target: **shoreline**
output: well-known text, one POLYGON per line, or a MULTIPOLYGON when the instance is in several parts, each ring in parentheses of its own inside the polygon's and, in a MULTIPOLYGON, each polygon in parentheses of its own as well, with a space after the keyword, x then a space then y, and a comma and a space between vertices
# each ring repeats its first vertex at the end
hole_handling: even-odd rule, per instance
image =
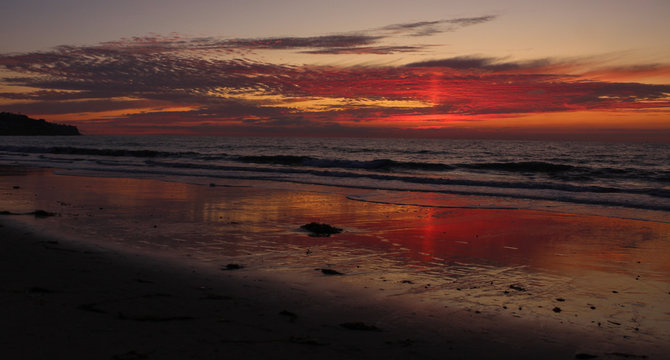
MULTIPOLYGON (((407 212, 410 207, 394 207, 385 213, 379 205, 349 204, 345 199, 332 205, 335 209, 309 208, 325 199, 334 202, 340 195, 311 195, 288 193, 288 190, 203 189, 203 186, 168 184, 159 191, 155 180, 69 179, 61 184, 90 184, 92 190, 117 194, 96 213, 83 193, 75 196, 71 189, 59 188, 73 198, 67 206, 58 205, 47 193, 60 175, 30 171, 11 180, 22 179, 21 189, 12 189, 13 183, 1 180, 6 195, 15 190, 33 192, 53 207, 61 206, 61 217, 17 222, 3 215, 3 308, 9 313, 13 330, 4 337, 8 355, 21 355, 23 358, 55 357, 84 358, 268 357, 267 358, 574 358, 577 355, 593 355, 599 358, 622 358, 617 354, 661 358, 670 347, 666 341, 653 341, 654 337, 636 335, 636 330, 621 332, 622 325, 606 324, 598 332, 569 318, 586 315, 569 307, 579 294, 567 292, 568 302, 559 304, 564 312, 531 312, 530 317, 520 310, 515 314, 504 313, 497 304, 499 297, 509 306, 523 296, 524 304, 539 303, 553 293, 526 299, 535 289, 531 280, 524 284, 531 291, 503 296, 501 289, 510 287, 509 282, 485 291, 460 287, 456 280, 425 287, 422 272, 399 272, 384 262, 366 264, 332 260, 347 276, 329 277, 310 268, 296 267, 296 256, 289 252, 285 261, 262 256, 244 264, 244 269, 222 271, 227 259, 244 259, 242 256, 212 258, 209 264, 194 253, 195 259, 180 263, 102 243, 84 243, 70 236, 58 224, 107 224, 113 216, 128 216, 123 201, 117 209, 107 206, 135 194, 127 189, 147 190, 147 185, 158 192, 170 189, 163 197, 197 199, 202 190, 210 200, 212 196, 228 196, 236 208, 212 210, 212 214, 228 214, 224 227, 230 236, 250 236, 265 241, 249 218, 243 222, 232 215, 246 216, 252 208, 261 211, 254 199, 257 195, 267 207, 275 203, 268 194, 277 196, 277 202, 306 201, 303 207, 342 222, 348 218, 357 228, 349 228, 347 236, 365 246, 370 240, 395 234, 390 241, 401 242, 413 229, 402 230, 425 212, 402 218, 398 213, 407 212), (394 229, 380 235, 371 231, 391 223, 372 224, 376 217, 395 216, 394 229), (365 214, 371 218, 357 222, 349 214, 365 214), (362 323, 357 330, 341 326, 344 323, 362 323), (103 190, 105 185, 124 183, 124 187, 103 190), (459 295, 478 299, 459 302, 459 295), (501 294, 493 300, 489 298, 494 290, 501 294), (261 267, 258 261, 275 262, 261 267), (117 212, 114 215, 97 215, 104 212, 117 212), (60 233, 58 238, 44 232, 60 233)), ((308 248, 321 256, 312 238, 292 231, 293 225, 278 230, 272 239, 282 239, 296 251, 308 248)), ((151 232, 153 223, 144 218, 123 223, 133 231, 151 232)), ((10 197, 15 212, 33 207, 38 203, 10 197)), ((333 252, 343 237, 328 238, 325 249, 333 252)), ((474 212, 457 212, 460 220, 473 219, 474 212)), ((535 222, 558 221, 556 215, 544 215, 535 222)), ((156 221, 157 228, 171 235, 166 223, 156 221)), ((495 212, 478 214, 507 221, 495 212)), ((101 231, 128 234, 112 226, 101 231)), ((300 208, 289 207, 301 221, 300 208)), ((366 257, 377 248, 364 248, 366 257)), ((82 238, 92 235, 82 229, 82 238)), ((481 286, 467 278, 470 286, 481 286)), ((260 219, 269 228, 270 220, 260 219)), ((577 221, 569 217, 560 221, 577 221)))
POLYGON ((244 177, 240 178, 230 177, 201 177, 200 181, 187 181, 185 175, 173 175, 177 177, 170 180, 155 178, 149 174, 116 175, 112 172, 79 170, 54 169, 56 173, 64 176, 141 179, 183 183, 194 185, 206 185, 213 184, 226 187, 240 187, 234 184, 241 182, 249 184, 241 187, 254 187, 282 190, 344 194, 349 200, 396 206, 410 206, 451 209, 520 210, 547 212, 557 214, 570 214, 588 216, 603 216, 626 220, 670 223, 670 216, 667 211, 656 207, 634 207, 620 206, 615 203, 606 203, 583 201, 555 201, 540 197, 516 196, 512 194, 485 194, 454 190, 408 189, 402 188, 378 188, 371 186, 366 186, 285 180, 256 180, 244 177), (362 194, 368 195, 372 192, 387 194, 379 199, 360 196, 362 194), (411 198, 403 197, 407 193, 414 194, 411 198))

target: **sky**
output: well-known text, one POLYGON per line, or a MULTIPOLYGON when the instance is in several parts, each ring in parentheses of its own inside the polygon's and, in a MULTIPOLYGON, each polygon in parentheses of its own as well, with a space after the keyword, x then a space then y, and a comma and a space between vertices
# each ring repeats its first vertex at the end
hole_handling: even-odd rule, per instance
POLYGON ((4 0, 0 5, 0 110, 78 126, 85 134, 162 134, 264 136, 338 136, 585 140, 670 142, 670 0, 457 1, 313 1, 118 0, 113 2, 92 0, 4 0))

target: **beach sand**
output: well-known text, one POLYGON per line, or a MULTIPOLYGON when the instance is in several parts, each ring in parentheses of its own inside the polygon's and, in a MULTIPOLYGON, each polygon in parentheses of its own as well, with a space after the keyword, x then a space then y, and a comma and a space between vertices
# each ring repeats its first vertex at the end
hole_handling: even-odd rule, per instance
POLYGON ((152 180, 55 175, 51 170, 4 167, 0 179, 0 223, 0 306, 3 322, 0 339, 0 356, 5 359, 81 359, 294 358, 483 359, 666 358, 670 346, 669 224, 609 218, 517 210, 449 209, 365 203, 346 199, 343 190, 304 186, 300 191, 242 186, 227 182, 210 186, 152 180), (328 237, 310 237, 298 227, 313 220, 345 228, 343 233, 328 237), (34 216, 34 210, 43 210, 55 216, 34 216), (328 275, 320 270, 329 268, 344 275, 328 275))

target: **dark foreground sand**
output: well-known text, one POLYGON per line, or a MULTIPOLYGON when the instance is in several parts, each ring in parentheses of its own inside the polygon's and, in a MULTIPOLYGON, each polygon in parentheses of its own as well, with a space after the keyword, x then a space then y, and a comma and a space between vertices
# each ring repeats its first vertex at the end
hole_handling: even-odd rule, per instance
MULTIPOLYGON (((251 269, 221 270, 186 262, 180 263, 73 238, 45 234, 30 215, 0 216, 0 358, 5 359, 189 359, 248 358, 289 359, 299 358, 436 359, 583 359, 667 358, 669 346, 657 336, 640 338, 623 331, 582 326, 557 316, 578 316, 550 312, 551 304, 545 306, 547 317, 507 316, 483 306, 479 311, 446 296, 443 301, 427 301, 421 296, 381 296, 373 283, 358 288, 342 277, 320 274, 298 279, 289 273, 269 275, 251 269)), ((6 182, 1 190, 8 194, 13 188, 6 182)), ((667 321, 669 315, 660 311, 656 316, 667 321)), ((40 197, 39 188, 30 188, 36 195, 40 197)), ((59 222, 58 216, 43 221, 59 222)), ((41 176, 30 172, 21 176, 41 176)), ((449 292, 459 294, 460 288, 449 292)))

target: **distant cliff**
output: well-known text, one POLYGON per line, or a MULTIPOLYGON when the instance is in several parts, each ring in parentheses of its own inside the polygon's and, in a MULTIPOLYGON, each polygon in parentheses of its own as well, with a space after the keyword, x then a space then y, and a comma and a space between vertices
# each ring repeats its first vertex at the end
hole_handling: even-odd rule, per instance
POLYGON ((81 135, 79 131, 75 126, 50 123, 42 119, 38 120, 30 118, 24 115, 2 112, 0 115, 0 136, 9 135, 81 135))

